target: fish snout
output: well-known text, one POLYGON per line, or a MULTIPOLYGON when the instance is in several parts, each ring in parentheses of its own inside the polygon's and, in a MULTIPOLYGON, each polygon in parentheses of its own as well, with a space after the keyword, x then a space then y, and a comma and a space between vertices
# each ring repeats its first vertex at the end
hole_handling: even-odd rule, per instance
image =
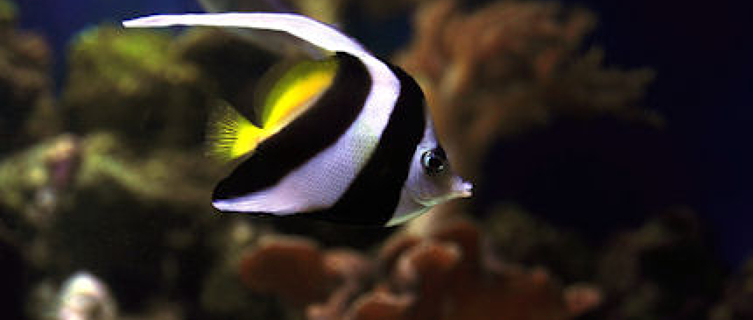
POLYGON ((472 196, 473 184, 469 182, 464 180, 461 177, 457 176, 453 178, 452 193, 452 198, 467 198, 472 196))

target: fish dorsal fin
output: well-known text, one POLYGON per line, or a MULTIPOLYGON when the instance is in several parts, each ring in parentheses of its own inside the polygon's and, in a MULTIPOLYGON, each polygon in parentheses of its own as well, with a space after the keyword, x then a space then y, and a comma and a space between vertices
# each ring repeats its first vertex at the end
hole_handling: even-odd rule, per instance
POLYGON ((257 104, 257 122, 271 135, 278 131, 304 111, 314 102, 331 86, 338 69, 338 64, 335 56, 322 60, 305 60, 286 65, 281 69, 271 70, 261 82, 269 85, 262 85, 257 93, 260 100, 257 104))
POLYGON ((254 125, 247 119, 226 102, 222 101, 210 113, 206 134, 207 148, 207 154, 211 157, 223 161, 230 161, 238 158, 253 151, 260 142, 266 138, 265 130, 254 125))

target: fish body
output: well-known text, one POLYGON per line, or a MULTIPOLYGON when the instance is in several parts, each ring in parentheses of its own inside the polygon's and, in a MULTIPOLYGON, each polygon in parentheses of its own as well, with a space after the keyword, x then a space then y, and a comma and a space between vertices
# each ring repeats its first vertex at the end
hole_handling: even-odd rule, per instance
POLYGON ((268 92, 258 120, 250 122, 228 107, 214 118, 210 133, 215 153, 230 158, 245 157, 231 174, 219 183, 213 194, 212 205, 221 211, 242 212, 280 216, 304 215, 336 222, 366 225, 398 225, 420 214, 435 205, 454 198, 471 196, 471 185, 452 172, 446 156, 435 135, 432 121, 419 86, 405 71, 370 54, 360 43, 327 25, 300 15, 284 13, 225 13, 152 16, 124 22, 126 27, 161 27, 177 25, 214 26, 283 32, 315 46, 326 58, 310 55, 317 60, 296 65, 281 76, 268 92))

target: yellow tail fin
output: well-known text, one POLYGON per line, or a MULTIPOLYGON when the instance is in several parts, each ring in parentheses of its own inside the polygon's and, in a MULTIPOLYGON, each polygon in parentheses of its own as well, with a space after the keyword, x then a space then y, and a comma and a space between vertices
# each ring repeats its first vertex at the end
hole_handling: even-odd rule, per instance
POLYGON ((264 130, 257 127, 244 117, 231 106, 223 101, 210 115, 207 130, 207 151, 208 155, 219 160, 228 161, 238 158, 253 151, 256 147, 265 137, 264 130))

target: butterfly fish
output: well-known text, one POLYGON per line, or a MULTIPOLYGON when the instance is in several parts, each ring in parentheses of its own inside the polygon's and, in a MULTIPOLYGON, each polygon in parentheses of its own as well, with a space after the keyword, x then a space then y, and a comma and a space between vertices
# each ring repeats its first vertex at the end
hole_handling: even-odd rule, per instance
POLYGON ((229 159, 242 159, 235 169, 215 187, 212 199, 213 206, 220 211, 280 216, 301 215, 340 223, 391 226, 403 223, 436 205, 452 199, 471 196, 472 185, 454 173, 445 153, 436 137, 432 121, 421 90, 416 81, 403 70, 372 55, 360 43, 328 25, 298 14, 255 12, 251 13, 221 13, 148 16, 123 22, 124 27, 207 26, 272 31, 281 33, 307 43, 322 53, 289 67, 272 84, 262 99, 260 115, 253 121, 243 117, 230 105, 210 116, 209 140, 213 154, 229 159))

